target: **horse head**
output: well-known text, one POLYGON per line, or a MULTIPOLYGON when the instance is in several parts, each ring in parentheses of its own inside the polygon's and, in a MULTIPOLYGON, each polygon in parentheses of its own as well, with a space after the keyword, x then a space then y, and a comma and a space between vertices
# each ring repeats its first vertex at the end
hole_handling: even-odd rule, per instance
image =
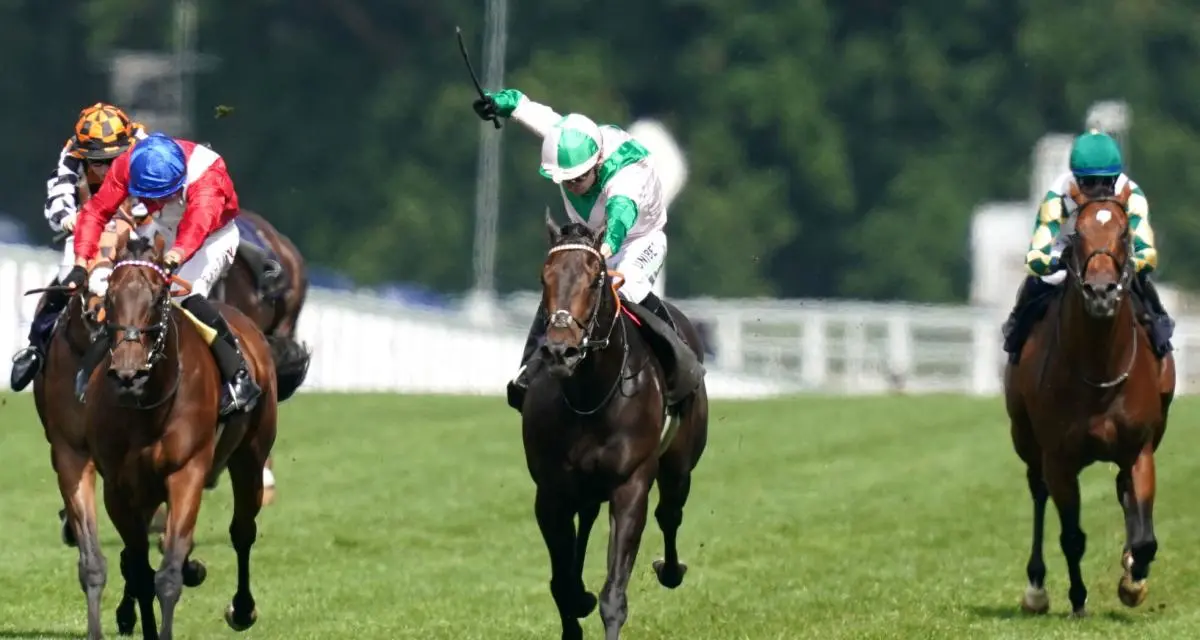
POLYGON ((170 319, 170 277, 162 263, 164 240, 160 234, 150 238, 132 238, 126 229, 118 237, 114 264, 104 299, 105 326, 111 357, 108 375, 115 383, 118 393, 138 397, 142 394, 154 364, 165 356, 166 337, 170 319))
POLYGON ((603 348, 608 342, 607 337, 597 339, 597 329, 611 331, 613 318, 605 318, 605 310, 612 308, 613 304, 606 304, 606 297, 614 295, 606 285, 609 275, 604 258, 600 251, 604 236, 603 231, 596 231, 581 223, 570 223, 560 227, 546 210, 546 222, 550 246, 542 271, 542 303, 548 315, 548 323, 545 348, 550 357, 550 374, 560 377, 570 376, 590 350, 603 348), (608 324, 605 328, 598 327, 603 323, 608 324))
POLYGON ((1128 204, 1131 188, 1127 186, 1119 195, 1096 198, 1089 198, 1076 188, 1072 188, 1070 195, 1079 207, 1075 219, 1075 229, 1070 238, 1065 263, 1075 287, 1082 297, 1086 313, 1094 319, 1110 319, 1114 317, 1128 293, 1135 266, 1132 257, 1132 233, 1129 227, 1128 204))

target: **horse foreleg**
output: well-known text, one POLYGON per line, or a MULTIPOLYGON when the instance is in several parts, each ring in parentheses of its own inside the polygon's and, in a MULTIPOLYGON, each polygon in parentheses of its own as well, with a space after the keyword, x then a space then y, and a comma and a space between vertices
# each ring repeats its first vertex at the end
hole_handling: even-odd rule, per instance
POLYGON ((690 461, 684 458, 684 452, 675 452, 669 450, 660 461, 660 466, 657 479, 659 494, 659 503, 655 511, 655 517, 664 539, 664 558, 653 563, 653 568, 661 585, 673 589, 681 585, 687 569, 687 565, 679 561, 677 546, 677 532, 682 523, 684 507, 690 494, 691 476, 690 461))
POLYGON ((173 637, 173 624, 175 608, 179 601, 184 583, 185 564, 190 565, 188 573, 194 576, 204 571, 199 563, 189 558, 193 545, 193 534, 201 502, 204 485, 210 462, 202 457, 196 457, 166 479, 168 505, 163 560, 154 578, 155 590, 162 613, 161 639, 168 640, 173 637))
POLYGON ((124 544, 120 557, 120 570, 125 581, 123 597, 116 610, 116 619, 119 635, 131 635, 138 618, 134 603, 141 612, 143 636, 145 640, 158 639, 157 627, 154 609, 154 573, 149 562, 149 544, 146 520, 134 505, 129 504, 120 493, 118 478, 109 478, 104 484, 104 498, 106 509, 124 544))
POLYGON ((1127 541, 1122 560, 1124 572, 1118 586, 1118 595, 1122 602, 1129 607, 1136 607, 1145 600, 1147 593, 1147 580, 1151 564, 1157 552, 1157 541, 1154 533, 1152 513, 1155 494, 1155 465, 1152 445, 1147 445, 1139 455, 1131 469, 1121 471, 1116 479, 1119 498, 1125 517, 1127 541))
POLYGON ((1027 482, 1033 505, 1033 519, 1031 553, 1026 567, 1028 584, 1021 603, 1022 609, 1029 613, 1043 614, 1049 611, 1049 598, 1045 588, 1046 569, 1044 559, 1044 533, 1045 515, 1049 492, 1044 481, 1040 464, 1027 466, 1027 482))
POLYGON ((581 571, 576 562, 576 534, 574 522, 575 511, 563 498, 539 486, 535 499, 535 516, 550 557, 551 571, 550 590, 560 616, 562 629, 561 638, 565 640, 581 640, 583 636, 582 628, 578 620, 590 614, 596 605, 595 595, 587 593, 583 585, 581 571))
POLYGON ((78 575, 81 588, 86 596, 88 616, 88 640, 102 638, 101 600, 107 577, 107 564, 100 547, 97 525, 95 498, 95 471, 93 461, 85 455, 80 455, 66 445, 52 446, 53 465, 57 473, 60 492, 64 501, 64 534, 69 531, 79 550, 78 575))
POLYGON ((610 537, 608 551, 608 566, 607 577, 601 597, 600 612, 604 623, 606 640, 617 640, 620 635, 620 630, 627 618, 627 587, 637 555, 646 522, 650 481, 644 471, 634 474, 629 480, 614 491, 610 499, 610 537))
POLYGON ((228 465, 234 497, 234 512, 229 530, 231 541, 237 556, 237 590, 225 613, 226 622, 233 630, 242 631, 251 627, 257 620, 256 604, 252 594, 250 582, 250 564, 251 550, 257 536, 256 519, 261 509, 264 486, 263 481, 264 459, 249 447, 244 445, 232 454, 228 465))
POLYGON ((1086 550, 1086 536, 1080 525, 1080 493, 1078 481, 1078 466, 1067 461, 1061 461, 1052 456, 1045 456, 1042 467, 1047 487, 1058 511, 1061 527, 1060 544, 1067 562, 1070 583, 1069 594, 1073 615, 1079 617, 1086 616, 1087 590, 1081 575, 1081 561, 1086 550))

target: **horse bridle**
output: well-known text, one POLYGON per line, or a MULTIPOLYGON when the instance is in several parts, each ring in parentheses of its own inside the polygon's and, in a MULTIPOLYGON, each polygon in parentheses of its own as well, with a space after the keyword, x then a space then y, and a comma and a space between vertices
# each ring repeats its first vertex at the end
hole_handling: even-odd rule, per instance
MULTIPOLYGON (((1083 283, 1083 277, 1091 260, 1100 256, 1108 256, 1116 264, 1120 265, 1121 278, 1118 284, 1118 293, 1129 287, 1134 273, 1134 262, 1130 255, 1132 251, 1132 236, 1127 222, 1122 233, 1122 239, 1130 247, 1124 260, 1119 260, 1108 248, 1096 249, 1090 253, 1076 269, 1074 264, 1077 260, 1074 254, 1074 245, 1072 241, 1072 260, 1067 262, 1066 267, 1071 276, 1079 283, 1083 283)), ((1117 197, 1103 197, 1087 201, 1086 204, 1099 203, 1113 203, 1120 207, 1128 221, 1128 211, 1125 206, 1117 197)), ((1077 229, 1072 232, 1073 239, 1078 239, 1079 234, 1077 229)))
POLYGON ((142 336, 152 334, 156 335, 141 370, 148 371, 156 363, 164 358, 166 341, 171 315, 170 277, 165 269, 153 262, 142 260, 125 260, 116 262, 112 268, 112 273, 125 266, 133 266, 149 268, 163 279, 164 286, 158 300, 159 314, 158 323, 147 326, 124 325, 106 320, 103 326, 110 341, 109 352, 111 356, 118 346, 126 342, 140 343, 142 336), (121 338, 113 343, 112 338, 118 330, 124 333, 121 338))
MULTIPOLYGON (((1084 281, 1083 277, 1091 260, 1102 255, 1107 256, 1120 266, 1121 277, 1117 285, 1118 294, 1128 289, 1134 274, 1134 261, 1132 257, 1132 236, 1128 223, 1128 210, 1119 198, 1109 196, 1089 200, 1084 204, 1101 203, 1112 203, 1117 205, 1126 216, 1127 221, 1121 237, 1127 245, 1126 258, 1121 262, 1108 248, 1098 249, 1091 252, 1076 269, 1074 265, 1078 261, 1074 253, 1074 241, 1079 238, 1078 229, 1074 230, 1071 246, 1072 259, 1067 261, 1066 268, 1073 279, 1081 286, 1084 281)), ((1135 317, 1134 322, 1133 342, 1131 346, 1129 361, 1121 374, 1111 380, 1099 383, 1083 378, 1084 382, 1092 386, 1103 389, 1115 387, 1125 381, 1129 376, 1136 361, 1138 332, 1136 328, 1137 321, 1135 317)), ((1080 205, 1080 212, 1084 205, 1080 205)))
MULTIPOLYGON (((607 347, 610 343, 613 331, 619 323, 625 332, 624 323, 620 322, 620 304, 618 299, 614 313, 613 320, 604 338, 593 339, 592 334, 596 327, 606 292, 602 290, 597 296, 586 323, 579 321, 568 309, 558 309, 549 314, 548 326, 554 326, 558 328, 569 328, 573 324, 583 331, 580 349, 584 358, 593 350, 599 351, 607 347)), ((629 356, 629 342, 626 338, 623 342, 622 363, 609 390, 595 406, 588 410, 581 410, 572 405, 563 388, 559 393, 567 407, 576 415, 587 416, 594 414, 604 408, 619 389, 629 356)), ((584 251, 598 258, 601 265, 600 271, 592 286, 598 288, 605 287, 610 275, 603 255, 591 245, 579 243, 568 243, 551 248, 546 257, 564 251, 584 251)), ((617 297, 616 291, 612 290, 612 296, 617 297)))
MULTIPOLYGON (((558 309, 550 313, 548 317, 548 326, 559 328, 569 328, 574 325, 584 332, 579 349, 586 355, 589 350, 600 350, 608 346, 613 330, 617 323, 613 322, 604 338, 596 339, 592 335, 597 326, 605 292, 601 291, 597 296, 588 317, 586 324, 578 319, 567 309, 558 309)), ((601 268, 596 280, 592 283, 592 287, 597 288, 603 287, 607 281, 609 275, 606 262, 602 254, 590 245, 584 244, 570 243, 557 246, 550 249, 546 257, 565 251, 584 251, 593 255, 600 260, 601 268)))

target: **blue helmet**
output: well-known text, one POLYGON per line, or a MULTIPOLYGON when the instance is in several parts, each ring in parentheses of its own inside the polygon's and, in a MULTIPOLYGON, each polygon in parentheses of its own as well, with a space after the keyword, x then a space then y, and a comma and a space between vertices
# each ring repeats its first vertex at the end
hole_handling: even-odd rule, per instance
POLYGON ((156 132, 135 144, 131 152, 130 163, 130 176, 128 190, 131 195, 142 198, 166 198, 176 193, 186 185, 186 158, 183 150, 177 142, 169 136, 156 132))

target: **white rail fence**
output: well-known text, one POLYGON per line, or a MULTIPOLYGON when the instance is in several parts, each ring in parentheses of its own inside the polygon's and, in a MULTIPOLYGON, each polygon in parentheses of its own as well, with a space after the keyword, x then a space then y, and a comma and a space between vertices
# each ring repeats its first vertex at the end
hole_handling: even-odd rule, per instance
MULTIPOLYGON (((756 397, 798 392, 841 394, 916 393, 964 393, 983 396, 999 393, 1004 360, 999 328, 1008 309, 959 306, 931 306, 823 301, 722 300, 695 299, 676 302, 703 330, 708 347, 709 393, 719 397, 756 397)), ((299 320, 298 335, 313 351, 312 366, 303 390, 432 393, 502 394, 506 380, 513 374, 538 296, 517 293, 505 299, 495 329, 473 327, 461 313, 417 310, 371 296, 314 289, 299 320)), ((8 356, 24 345, 38 297, 21 295, 26 290, 45 286, 56 272, 54 252, 0 244, 0 378, 5 386, 10 368, 8 356)), ((1194 318, 1179 318, 1174 341, 1180 393, 1187 393, 1200 380, 1188 363, 1200 361, 1200 323, 1194 318)))

